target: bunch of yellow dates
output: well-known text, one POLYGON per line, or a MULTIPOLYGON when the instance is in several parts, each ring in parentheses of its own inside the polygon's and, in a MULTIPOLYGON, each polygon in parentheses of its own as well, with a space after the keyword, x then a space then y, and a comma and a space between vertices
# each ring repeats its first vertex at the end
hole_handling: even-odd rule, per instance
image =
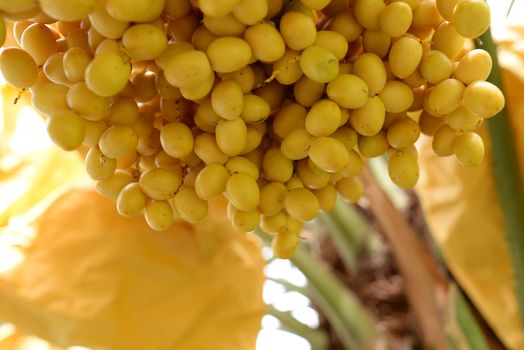
POLYGON ((482 50, 472 50, 472 41, 490 28, 490 9, 483 0, 43 0, 0 0, 2 43, 9 28, 18 46, 3 48, 0 57, 0 69, 6 81, 24 94, 30 94, 33 107, 46 118, 49 137, 64 150, 85 149, 85 167, 101 195, 115 199, 118 212, 126 217, 142 214, 154 230, 166 230, 176 219, 196 223, 207 217, 208 201, 223 194, 229 200, 229 217, 238 230, 251 231, 259 227, 274 235, 273 247, 278 257, 292 256, 304 223, 333 207, 338 192, 347 202, 357 202, 364 189, 359 177, 366 158, 387 155, 389 175, 399 187, 413 188, 419 176, 415 144, 421 132, 433 137, 434 151, 440 156, 455 155, 460 163, 475 166, 483 160, 484 144, 475 130, 482 121, 497 114, 504 107, 504 97, 497 87, 486 81, 493 65, 490 55, 482 50))

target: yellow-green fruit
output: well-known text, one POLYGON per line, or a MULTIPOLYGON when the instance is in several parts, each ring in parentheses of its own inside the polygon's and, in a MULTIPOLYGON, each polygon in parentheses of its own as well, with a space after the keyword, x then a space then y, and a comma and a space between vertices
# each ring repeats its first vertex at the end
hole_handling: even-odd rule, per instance
POLYGON ((236 71, 248 65, 252 56, 252 50, 248 43, 243 39, 235 37, 220 37, 211 42, 207 48, 207 55, 214 70, 219 73, 228 73, 236 71))
POLYGON ((482 118, 489 118, 494 116, 504 108, 505 100, 503 93, 497 86, 489 82, 483 81, 475 81, 466 87, 463 96, 463 102, 465 106, 479 117, 482 118))
POLYGON ((352 127, 360 134, 364 136, 372 136, 378 133, 383 128, 385 117, 385 104, 379 96, 374 96, 370 98, 368 103, 362 107, 353 111, 350 119, 352 127))
POLYGON ((247 143, 247 128, 243 119, 239 117, 232 120, 222 120, 217 124, 215 132, 216 139, 218 147, 226 154, 229 156, 235 156, 242 153, 247 143))
MULTIPOLYGON (((447 121, 441 117, 435 117, 428 113, 423 111, 419 118, 419 125, 422 133, 428 136, 434 136, 439 128, 447 121)), ((461 109, 459 107, 457 110, 461 109)))
POLYGON ((133 181, 133 175, 128 171, 120 169, 117 169, 111 176, 103 180, 97 182, 96 187, 96 191, 103 196, 110 199, 116 200, 120 192, 125 186, 133 181))
POLYGON ((83 143, 89 146, 93 146, 98 145, 98 141, 100 141, 100 137, 104 132, 107 128, 107 124, 102 120, 95 122, 85 119, 82 121, 84 122, 85 134, 83 143))
POLYGON ((22 89, 31 87, 35 84, 38 76, 38 68, 33 58, 25 51, 21 49, 12 47, 13 48, 7 48, 2 51, 0 55, 0 69, 6 81, 14 87, 22 89))
POLYGON ((406 111, 411 107, 414 101, 414 97, 412 89, 407 85, 399 81, 393 80, 389 80, 385 85, 383 89, 378 94, 384 104, 386 112, 393 113, 398 113, 406 111))
POLYGON ((422 58, 419 69, 421 76, 429 82, 433 84, 437 84, 442 81, 450 77, 453 70, 453 66, 451 60, 443 53, 437 50, 430 50, 425 52, 422 58))
POLYGON ((107 0, 106 5, 106 10, 111 16, 121 21, 132 22, 149 22, 154 20, 160 16, 164 8, 165 0, 107 0))
POLYGON ((215 74, 211 73, 208 77, 196 85, 190 86, 181 86, 180 91, 181 95, 187 100, 193 101, 197 101, 202 99, 207 96, 212 89, 215 79, 215 74))
POLYGON ((228 180, 226 186, 226 193, 227 197, 234 207, 241 210, 246 210, 246 211, 255 209, 258 205, 260 201, 260 191, 256 180, 247 174, 239 173, 231 176, 228 180))
POLYGON ((480 36, 489 28, 490 22, 490 10, 488 4, 483 0, 460 0, 454 8, 451 21, 455 26, 458 33, 464 37, 473 39, 480 36))
POLYGON ((345 145, 348 150, 352 150, 357 144, 358 135, 356 131, 352 128, 348 126, 345 125, 340 127, 330 136, 332 137, 339 140, 340 141, 345 145))
POLYGON ((208 200, 212 199, 219 196, 225 191, 226 185, 230 175, 223 165, 217 164, 209 164, 200 171, 197 176, 195 183, 195 190, 197 194, 201 199, 208 200))
POLYGON ((159 168, 153 168, 142 173, 139 180, 139 184, 143 192, 150 198, 160 200, 166 200, 173 197, 177 192, 181 184, 181 180, 179 176, 176 172, 169 169, 159 168))
POLYGON ((419 176, 419 169, 416 157, 412 153, 408 152, 400 152, 394 154, 390 156, 388 163, 388 172, 391 179, 395 184, 402 188, 408 189, 413 188, 416 184, 418 180, 419 176))
POLYGON ((310 165, 310 161, 304 159, 299 161, 296 167, 295 171, 298 176, 305 186, 312 189, 317 189, 322 188, 326 186, 330 180, 330 174, 325 171, 320 169, 314 165, 310 165))
POLYGON ((121 92, 128 83, 131 72, 131 65, 122 55, 112 52, 104 52, 96 56, 88 65, 85 72, 85 81, 89 89, 96 94, 103 97, 108 97, 113 96, 121 92), (111 76, 111 80, 107 78, 111 76))
POLYGON ((57 52, 48 57, 45 64, 44 63, 43 71, 47 78, 51 81, 57 84, 67 85, 71 84, 65 74, 63 63, 63 59, 64 53, 60 52, 57 52))
POLYGON ((392 41, 390 36, 379 30, 365 30, 362 36, 362 41, 364 49, 367 53, 373 53, 377 55, 384 59, 390 50, 391 42, 392 41))
POLYGON ((71 0, 67 1, 57 0, 39 0, 40 7, 45 14, 55 19, 63 21, 77 21, 82 19, 88 16, 94 9, 95 4, 95 0, 71 0))
POLYGON ((338 60, 342 60, 346 55, 348 51, 348 43, 344 36, 337 32, 329 30, 324 30, 317 32, 316 39, 314 45, 317 46, 322 47, 331 51, 335 55, 338 60))
POLYGON ((465 84, 470 84, 478 80, 486 80, 491 72, 492 66, 492 59, 489 53, 480 49, 476 49, 467 53, 460 59, 459 63, 454 72, 455 77, 465 84))
POLYGON ((80 82, 71 86, 67 94, 67 103, 69 107, 87 119, 93 121, 98 121, 104 119, 109 109, 109 99, 97 95, 90 90, 84 82, 80 82))
POLYGON ((255 179, 258 179, 259 175, 259 170, 256 164, 252 162, 252 161, 245 157, 240 156, 236 156, 231 158, 226 162, 225 167, 229 174, 242 173, 249 175, 255 179))
POLYGON ((416 122, 409 118, 405 118, 395 122, 388 128, 387 133, 387 139, 389 144, 393 147, 397 149, 403 149, 408 147, 412 145, 416 142, 420 135, 420 127, 416 122))
POLYGON ((385 131, 381 130, 380 132, 375 135, 371 136, 358 136, 358 148, 361 154, 366 157, 370 158, 377 157, 383 154, 387 151, 390 146, 387 139, 385 131))
POLYGON ((92 28, 96 30, 102 37, 115 40, 121 38, 124 33, 130 24, 126 21, 121 21, 114 18, 107 13, 106 8, 106 2, 103 0, 96 0, 94 10, 89 14, 89 18, 92 28))
POLYGON ((367 86, 365 90, 369 90, 369 93, 374 94, 379 93, 385 86, 387 79, 387 75, 386 68, 382 60, 378 55, 371 53, 364 53, 355 60, 353 67, 353 73, 364 81, 367 86))
POLYGON ((359 154, 354 150, 350 150, 349 153, 349 159, 348 163, 345 168, 340 171, 339 173, 344 176, 355 176, 360 174, 363 170, 364 166, 364 162, 359 154))
POLYGON ((432 147, 434 151, 438 156, 443 157, 450 156, 453 152, 453 145, 456 138, 459 133, 448 125, 443 125, 435 132, 432 143, 432 147))
POLYGON ((456 5, 460 0, 436 0, 436 4, 439 12, 445 19, 449 21, 452 19, 453 11, 456 5))
POLYGON ((206 164, 210 164, 214 163, 223 164, 227 161, 228 157, 218 146, 214 135, 209 133, 203 133, 195 137, 194 144, 194 151, 197 156, 206 164))
POLYGON ((453 144, 453 151, 460 163, 466 166, 475 166, 479 165, 482 161, 484 157, 484 144, 482 138, 477 133, 468 131, 460 135, 456 138, 453 144))
POLYGON ((405 2, 399 1, 390 3, 387 7, 382 10, 379 17, 379 27, 381 31, 392 37, 398 37, 406 33, 411 25, 413 18, 413 13, 411 7, 405 2))
POLYGON ((389 54, 389 63, 392 73, 397 77, 401 79, 407 78, 410 75, 417 69, 422 58, 423 50, 421 43, 412 37, 404 36, 397 40, 391 47, 389 54))
POLYGON ((165 77, 170 84, 179 87, 194 87, 206 81, 212 74, 212 69, 208 58, 204 52, 193 50, 189 50, 180 53, 175 56, 170 58, 166 63, 164 70, 165 77))
POLYGON ((280 83, 284 85, 290 85, 296 82, 303 74, 302 70, 301 70, 299 61, 300 53, 296 51, 288 49, 284 55, 278 60, 273 64, 273 74, 275 75, 275 79, 280 83))
POLYGON ((49 136, 53 142, 66 151, 72 151, 77 149, 83 142, 85 134, 85 128, 81 117, 72 111, 68 110, 62 110, 62 111, 55 113, 47 119, 47 131, 49 136))
POLYGON ((369 101, 369 91, 366 82, 361 78, 352 74, 341 74, 327 84, 327 94, 331 100, 335 101, 340 106, 344 108, 354 109, 362 107, 369 101))
POLYGON ((155 63, 161 68, 165 70, 168 62, 174 57, 181 53, 188 51, 193 51, 195 48, 191 43, 182 41, 178 42, 179 41, 173 41, 169 42, 167 47, 161 55, 155 59, 155 63))
POLYGON ((445 120, 449 126, 458 131, 462 131, 475 130, 477 126, 481 119, 466 107, 465 106, 461 106, 446 116, 445 120))
MULTIPOLYGON (((68 109, 66 95, 67 97, 68 88, 62 85, 51 83, 42 82, 42 85, 37 82, 31 88, 32 97, 31 102, 34 108, 43 115, 50 116, 52 115, 68 109)), ((48 81, 46 77, 45 81, 48 81)))
POLYGON ((458 33, 455 26, 451 22, 443 21, 435 30, 434 34, 432 38, 431 49, 440 51, 447 55, 451 59, 455 59, 459 54, 463 48, 465 43, 465 38, 458 33))
MULTIPOLYGON (((430 91, 425 104, 426 110, 431 113, 435 113, 438 115, 445 115, 455 110, 461 103, 464 96, 464 101, 466 101, 466 93, 464 85, 458 79, 446 79, 438 84, 430 91)), ((476 90, 473 86, 469 91, 476 90)), ((479 82, 481 83, 490 84, 485 82, 479 82)), ((469 107, 469 103, 465 105, 469 107)))
POLYGON ((173 210, 171 206, 167 201, 157 200, 152 200, 145 206, 144 211, 144 216, 147 223, 153 230, 158 231, 164 231, 168 229, 172 225, 174 221, 174 217, 173 210))
POLYGON ((300 0, 301 3, 305 5, 309 8, 313 10, 320 10, 328 6, 331 1, 329 0, 300 0))
POLYGON ((231 215, 231 220, 233 227, 242 232, 249 232, 253 231, 257 229, 260 221, 260 212, 257 210, 252 210, 246 211, 240 210, 233 208, 231 215))
POLYGON ((21 47, 32 56, 38 66, 44 65, 48 57, 57 52, 58 48, 55 36, 52 30, 44 24, 38 23, 33 23, 24 30, 21 39, 21 47))
MULTIPOLYGON (((213 34, 217 36, 241 36, 246 29, 246 25, 238 20, 232 13, 227 14, 227 15, 219 17, 213 17, 206 15, 203 16, 203 22, 207 29, 213 34)), ((182 28, 187 27, 186 23, 182 23, 182 28)), ((198 20, 195 24, 195 28, 199 25, 198 20)), ((180 39, 183 40, 188 40, 186 39, 180 39)))
POLYGON ((190 187, 182 187, 176 194, 172 200, 173 205, 176 211, 180 218, 190 223, 198 223, 204 220, 207 216, 209 210, 209 206, 207 201, 200 198, 194 189, 190 187))
POLYGON ((328 99, 323 99, 314 104, 306 115, 305 124, 306 130, 313 136, 319 137, 322 136, 329 136, 338 128, 341 118, 341 111, 338 105, 334 102, 328 99))
POLYGON ((270 216, 275 215, 279 212, 284 208, 284 202, 287 191, 286 187, 282 183, 278 182, 271 182, 261 188, 260 193, 260 203, 259 207, 262 214, 266 216, 270 216))
POLYGON ((265 120, 269 115, 271 111, 271 108, 267 101, 261 97, 253 94, 244 95, 243 108, 241 114, 242 119, 247 123, 259 123, 265 120))
POLYGON ((116 169, 116 160, 109 158, 102 154, 98 147, 92 147, 88 152, 85 159, 86 173, 93 179, 98 181, 107 179, 113 174, 116 169))
POLYGON ((198 5, 199 9, 205 14, 209 16, 216 17, 221 17, 226 15, 230 12, 239 4, 240 0, 227 0, 219 2, 215 0, 199 0, 198 5))
POLYGON ((73 83, 77 83, 84 80, 85 72, 88 66, 91 61, 91 58, 87 52, 83 49, 79 47, 72 47, 64 53, 63 61, 62 63, 64 67, 64 72, 68 80, 73 83))
POLYGON ((193 149, 194 143, 193 134, 187 125, 180 122, 172 122, 163 126, 160 132, 160 140, 162 147, 167 154, 175 158, 182 158, 190 154, 193 149))
POLYGON ((247 25, 253 25, 263 20, 266 15, 268 11, 268 4, 267 0, 240 0, 240 1, 233 11, 233 15, 241 22, 247 25))
POLYGON ((321 98, 324 91, 325 84, 314 81, 310 79, 306 76, 302 76, 293 86, 293 91, 295 100, 303 106, 308 107, 312 106, 313 104, 321 98))
POLYGON ((350 203, 356 203, 362 196, 364 191, 364 187, 362 181, 357 177, 345 177, 336 182, 336 188, 338 192, 342 197, 346 201, 350 203))
POLYGON ((127 217, 131 217, 137 215, 142 212, 145 206, 147 201, 147 197, 142 191, 138 183, 133 182, 126 185, 119 193, 117 197, 116 204, 117 210, 120 215, 127 217))
POLYGON ((292 160, 296 160, 306 158, 308 155, 309 149, 314 138, 304 127, 293 130, 288 134, 284 138, 281 143, 280 148, 283 155, 288 158, 292 160))
POLYGON ((255 57, 262 62, 268 63, 273 62, 279 59, 284 55, 286 46, 284 41, 281 35, 275 27, 268 23, 261 23, 249 27, 244 33, 244 37, 250 46, 255 57))
POLYGON ((303 221, 307 221, 311 220, 316 217, 320 208, 318 200, 314 194, 309 189, 303 188, 296 188, 291 190, 286 194, 285 199, 285 207, 290 216, 296 219, 303 221))
POLYGON ((272 242, 272 249, 277 258, 282 259, 288 259, 292 257, 295 253, 298 247, 299 239, 298 235, 294 232, 286 230, 278 233, 273 239, 272 242))
POLYGON ((287 231, 287 227, 289 219, 289 216, 282 211, 280 211, 273 215, 261 215, 260 226, 265 232, 272 234, 276 234, 287 231))
POLYGON ((102 153, 110 158, 119 158, 127 155, 131 152, 134 151, 138 143, 138 135, 131 126, 115 125, 105 130, 101 137, 100 136, 99 146, 102 153))
POLYGON ((119 98, 111 104, 108 112, 105 117, 105 120, 108 125, 125 125, 134 126, 139 118, 139 108, 137 104, 133 99, 129 98, 119 98))
POLYGON ((359 38, 363 30, 363 28, 357 21, 354 16, 353 12, 346 9, 345 0, 343 4, 341 9, 337 13, 333 15, 333 21, 329 22, 328 29, 337 32, 341 34, 346 38, 347 42, 351 42, 359 38))
POLYGON ((285 183, 285 185, 287 190, 290 190, 298 188, 304 188, 304 185, 298 176, 294 175, 285 183))
POLYGON ((319 137, 313 141, 309 150, 309 156, 313 163, 321 169, 330 172, 337 172, 346 167, 349 162, 349 152, 343 142, 331 137, 319 137))
POLYGON ((336 187, 332 183, 328 183, 327 185, 320 189, 316 189, 312 191, 317 198, 319 202, 319 207, 321 211, 327 212, 331 211, 335 207, 337 198, 337 192, 336 187))
POLYGON ((386 7, 386 6, 383 0, 356 0, 353 9, 355 16, 357 20, 364 28, 369 29, 379 29, 379 20, 381 13, 386 7))
POLYGON ((122 37, 122 43, 126 54, 135 60, 152 60, 160 56, 167 47, 168 41, 163 29, 158 28, 151 24, 137 24, 128 28, 124 33, 122 37))
POLYGON ((300 60, 300 66, 305 75, 312 80, 319 83, 326 83, 336 78, 339 72, 339 64, 335 55, 327 49, 316 46, 310 46, 303 51, 300 60))
POLYGON ((314 44, 315 42, 317 33, 315 23, 312 18, 300 12, 295 11, 291 11, 284 14, 280 19, 279 29, 287 46, 293 50, 302 50, 314 44))
POLYGON ((255 78, 254 69, 249 65, 248 65, 240 69, 231 73, 225 73, 219 74, 222 80, 230 79, 236 82, 241 86, 243 93, 248 93, 254 88, 255 84, 255 78))
POLYGON ((281 182, 283 183, 289 180, 293 174, 293 162, 283 154, 279 148, 275 147, 267 150, 263 157, 262 162, 262 167, 265 175, 268 180, 281 182))
POLYGON ((279 110, 274 117, 272 125, 273 132, 279 137, 283 139, 292 131, 296 129, 305 127, 305 120, 307 112, 305 108, 298 103, 290 103, 279 110))
POLYGON ((244 105, 244 95, 241 86, 233 80, 224 80, 215 85, 212 91, 211 97, 211 101, 213 109, 220 117, 230 120, 234 120, 241 115, 244 105))

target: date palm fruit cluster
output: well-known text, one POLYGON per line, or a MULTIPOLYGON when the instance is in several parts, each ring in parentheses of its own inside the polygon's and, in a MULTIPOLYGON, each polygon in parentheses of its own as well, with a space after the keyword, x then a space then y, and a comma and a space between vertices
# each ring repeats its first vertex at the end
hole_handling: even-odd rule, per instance
POLYGON ((208 201, 224 193, 229 202, 229 216, 236 229, 249 232, 259 227, 274 235, 273 247, 278 257, 292 256, 304 223, 333 207, 338 192, 347 202, 357 202, 364 189, 359 177, 366 158, 387 155, 390 178, 402 188, 412 188, 420 177, 415 144, 421 133, 432 136, 434 149, 439 156, 455 155, 460 163, 473 166, 483 161, 484 143, 475 130, 484 119, 492 117, 504 107, 504 97, 498 88, 486 81, 492 67, 491 55, 482 50, 471 50, 472 42, 489 28, 491 11, 484 0, 37 0, 0 0, 2 43, 7 23, 18 46, 3 48, 0 57, 0 69, 7 83, 31 94, 32 106, 46 118, 49 137, 64 150, 86 149, 85 167, 101 195, 115 199, 118 212, 126 217, 142 214, 154 230, 165 230, 179 219, 196 224, 208 214, 208 201))

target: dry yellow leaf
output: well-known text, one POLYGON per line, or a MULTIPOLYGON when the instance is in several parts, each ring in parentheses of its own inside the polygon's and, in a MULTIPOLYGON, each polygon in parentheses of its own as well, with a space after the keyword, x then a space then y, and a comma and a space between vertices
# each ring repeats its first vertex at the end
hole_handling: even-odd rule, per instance
MULTIPOLYGON (((197 226, 178 222, 170 230, 161 233, 150 230, 143 217, 123 218, 117 214, 114 202, 104 198, 95 192, 91 183, 86 187, 83 163, 77 153, 67 153, 50 146, 35 153, 20 155, 6 141, 0 155, 0 271, 0 319, 16 325, 18 330, 8 337, 0 338, 0 349, 21 350, 32 341, 24 334, 35 335, 59 347, 79 345, 97 349, 126 350, 162 349, 171 350, 237 349, 246 350, 255 349, 255 342, 265 310, 262 295, 264 261, 261 254, 261 243, 252 235, 236 232, 228 221, 223 200, 212 204, 210 218, 197 226)), ((4 126, 9 125, 21 114, 26 102, 15 105, 6 104, 16 91, 4 87, 4 126)), ((17 126, 0 129, 1 139, 8 140, 17 130, 17 126)))

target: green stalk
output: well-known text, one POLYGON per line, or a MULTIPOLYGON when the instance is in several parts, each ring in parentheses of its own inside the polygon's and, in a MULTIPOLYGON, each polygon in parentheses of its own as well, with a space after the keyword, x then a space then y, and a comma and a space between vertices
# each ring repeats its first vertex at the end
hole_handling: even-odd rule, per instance
POLYGON ((296 292, 301 294, 307 297, 311 297, 310 296, 307 289, 303 287, 298 286, 284 279, 280 278, 275 278, 267 277, 266 279, 273 282, 277 283, 281 285, 285 288, 286 291, 291 292, 296 292))
POLYGON ((372 318, 359 302, 356 296, 347 289, 344 286, 333 274, 328 271, 321 265, 308 253, 304 247, 300 246, 295 255, 291 260, 304 274, 307 278, 314 292, 317 296, 314 300, 318 303, 337 332, 337 334, 348 350, 353 349, 357 350, 362 349, 374 339, 376 339, 379 335, 376 325, 372 318))
POLYGON ((457 287, 452 287, 450 294, 450 299, 453 315, 463 336, 467 342, 470 349, 481 350, 489 350, 491 349, 487 342, 483 332, 473 314, 464 296, 457 287))
POLYGON ((371 231, 368 225, 354 209, 339 198, 338 199, 334 208, 330 213, 321 213, 318 217, 320 221, 326 229, 326 233, 332 238, 344 265, 349 270, 354 270, 356 266, 357 255, 359 250, 364 243, 367 237, 370 237, 371 231))
POLYGON ((327 337, 327 334, 320 330, 310 328, 310 327, 302 323, 292 316, 290 312, 283 312, 278 310, 270 305, 266 305, 267 314, 274 316, 281 322, 281 329, 297 335, 305 339, 309 342, 313 349, 318 350, 324 350, 328 349, 329 341, 327 337))
POLYGON ((506 16, 507 18, 510 14, 513 8, 513 6, 515 2, 515 0, 512 0, 506 14, 506 16))
MULTIPOLYGON (((522 320, 524 320, 524 194, 522 186, 522 178, 519 170, 518 161, 514 139, 507 110, 505 108, 495 117, 488 120, 487 125, 491 141, 491 146, 495 183, 506 226, 506 234, 512 262, 520 314, 522 320)), ((497 57, 497 49, 489 29, 480 39, 482 48, 491 54, 493 62, 493 69, 488 79, 492 83, 499 87, 503 91, 503 82, 497 57)))

